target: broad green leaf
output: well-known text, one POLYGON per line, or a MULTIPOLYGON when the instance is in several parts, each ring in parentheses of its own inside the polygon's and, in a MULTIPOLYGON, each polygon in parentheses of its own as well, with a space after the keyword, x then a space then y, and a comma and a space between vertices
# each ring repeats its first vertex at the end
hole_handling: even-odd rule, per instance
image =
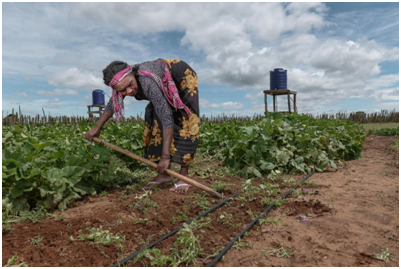
POLYGON ((48 179, 50 183, 54 183, 58 181, 58 180, 62 180, 63 176, 63 171, 57 168, 52 168, 44 172, 42 170, 42 177, 46 178, 48 179))
POLYGON ((37 152, 39 152, 44 148, 51 145, 53 143, 49 142, 45 142, 43 143, 37 144, 33 144, 33 145, 35 148, 37 152))
POLYGON ((80 177, 85 171, 85 168, 80 167, 76 166, 67 166, 62 169, 63 175, 67 179, 80 177))
POLYGON ((23 194, 23 190, 20 188, 16 186, 14 186, 10 191, 11 196, 12 198, 16 198, 22 195, 23 194))

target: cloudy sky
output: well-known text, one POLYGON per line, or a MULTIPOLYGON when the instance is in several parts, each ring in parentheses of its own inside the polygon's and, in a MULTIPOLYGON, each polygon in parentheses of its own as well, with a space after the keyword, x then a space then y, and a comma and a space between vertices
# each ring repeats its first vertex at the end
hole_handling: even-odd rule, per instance
MULTIPOLYGON (((87 116, 87 105, 92 104, 92 91, 98 88, 106 92, 106 103, 112 91, 102 83, 102 71, 111 61, 120 60, 133 64, 160 58, 174 58, 184 60, 194 68, 199 78, 200 101, 201 115, 214 116, 224 114, 249 115, 262 114, 264 110, 263 90, 268 90, 270 86, 270 71, 277 67, 287 69, 288 88, 298 92, 297 99, 298 112, 311 114, 362 111, 371 112, 383 109, 399 109, 399 3, 259 3, 20 3, 6 3, 2 2, 2 105, 3 115, 20 106, 23 113, 31 115, 42 114, 42 109, 49 115, 87 116)), ((146 101, 139 102, 132 98, 126 98, 126 116, 143 114, 146 101)), ((278 110, 288 109, 285 97, 279 97, 278 110)), ((272 110, 271 96, 268 101, 272 110)))

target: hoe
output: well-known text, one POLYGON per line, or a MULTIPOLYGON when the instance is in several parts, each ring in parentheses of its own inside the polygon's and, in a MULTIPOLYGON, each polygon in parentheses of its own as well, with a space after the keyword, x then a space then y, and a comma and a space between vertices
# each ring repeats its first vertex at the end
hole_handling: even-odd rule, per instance
MULTIPOLYGON (((221 199, 225 198, 217 192, 210 188, 191 179, 169 169, 168 168, 165 172, 171 176, 183 181, 191 185, 217 197, 221 199)), ((107 147, 108 147, 128 156, 149 166, 155 168, 157 168, 157 164, 144 158, 137 155, 105 141, 95 137, 93 140, 97 142, 101 143, 107 147)), ((85 132, 82 133, 85 135, 85 132)))

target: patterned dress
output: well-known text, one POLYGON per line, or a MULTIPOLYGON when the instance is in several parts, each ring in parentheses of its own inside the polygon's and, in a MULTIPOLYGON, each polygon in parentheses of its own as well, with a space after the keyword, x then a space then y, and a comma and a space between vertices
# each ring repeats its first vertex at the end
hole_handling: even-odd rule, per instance
MULTIPOLYGON (((171 161, 183 165, 188 165, 194 162, 196 150, 198 146, 199 134, 199 103, 198 82, 196 73, 188 64, 183 61, 175 59, 160 59, 139 64, 139 69, 151 72, 163 79, 164 65, 162 61, 167 63, 172 77, 177 88, 182 101, 189 109, 193 114, 189 116, 184 109, 176 109, 169 104, 163 92, 152 78, 144 76, 136 76, 141 93, 134 97, 139 100, 148 100, 150 101, 146 107, 145 112, 144 146, 145 152, 145 158, 157 162, 161 159, 163 140, 163 128, 173 128, 173 138, 170 149, 171 161)), ((109 101, 105 111, 113 113, 112 103, 109 101)))

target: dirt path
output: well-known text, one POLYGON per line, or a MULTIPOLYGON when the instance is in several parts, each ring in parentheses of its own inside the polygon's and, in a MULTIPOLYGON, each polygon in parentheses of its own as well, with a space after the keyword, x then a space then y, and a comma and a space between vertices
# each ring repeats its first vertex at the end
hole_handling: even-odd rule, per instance
MULTIPOLYGON (((399 238, 399 151, 390 148, 394 144, 389 137, 369 136, 366 140, 361 159, 347 162, 335 172, 318 173, 312 176, 310 184, 305 185, 290 197, 285 204, 271 211, 269 215, 270 223, 255 225, 237 247, 231 249, 216 266, 320 266, 398 266, 399 238), (387 262, 371 258, 373 254, 381 253, 383 249, 388 249, 389 253, 395 254, 396 258, 387 262), (270 255, 274 250, 278 250, 292 250, 288 258, 281 258, 270 255), (304 222, 298 221, 298 214, 315 214, 304 222)), ((204 211, 203 207, 218 204, 214 197, 203 197, 201 191, 192 188, 189 196, 171 194, 168 189, 154 190, 151 199, 157 206, 148 205, 142 208, 134 207, 143 191, 133 190, 124 190, 114 191, 104 196, 92 196, 75 203, 73 207, 61 213, 63 218, 58 217, 59 213, 39 223, 20 222, 12 225, 12 231, 2 233, 2 264, 5 265, 14 254, 18 253, 18 262, 25 262, 32 266, 109 266, 141 248, 146 241, 150 242, 204 211), (126 238, 122 248, 115 244, 104 246, 81 241, 68 242, 68 238, 72 236, 76 239, 90 227, 101 226, 115 234, 121 232, 126 238), (44 238, 38 245, 33 244, 32 238, 37 238, 38 234, 44 238), (136 223, 140 220, 149 219, 146 224, 136 223)), ((199 236, 204 256, 210 255, 221 249, 253 219, 249 214, 255 212, 260 213, 266 208, 257 201, 235 201, 211 214, 211 226, 205 229, 199 236), (221 217, 223 213, 233 219, 230 223, 223 223, 221 217)), ((217 180, 231 184, 229 189, 224 191, 224 195, 228 196, 241 189, 245 180, 238 177, 218 177, 207 172, 205 176, 196 173, 193 178, 206 185, 211 185, 217 180)), ((178 236, 175 235, 155 246, 167 255, 178 236)), ((207 265, 213 258, 198 259, 197 267, 207 265)), ((297 181, 301 180, 305 175, 292 176, 297 181)), ((131 266, 143 266, 141 262, 127 264, 131 266)), ((209 171, 215 170, 212 164, 204 164, 211 167, 209 171)))
POLYGON ((226 263, 219 263, 220 266, 317 266, 321 267, 334 266, 399 266, 398 258, 399 248, 399 153, 390 147, 395 144, 387 137, 369 136, 366 140, 362 154, 362 159, 349 161, 336 172, 327 172, 314 175, 311 179, 318 184, 319 195, 309 195, 309 199, 318 199, 329 206, 330 212, 320 212, 317 217, 305 222, 297 222, 296 217, 285 212, 290 208, 300 208, 300 204, 304 204, 304 210, 296 213, 315 213, 312 208, 308 207, 305 197, 294 200, 274 212, 273 217, 282 219, 282 224, 263 229, 246 239, 251 245, 251 249, 232 250, 226 256, 226 263), (263 255, 263 250, 276 248, 276 242, 282 243, 285 249, 292 249, 294 254, 288 259, 263 255), (388 248, 389 252, 397 255, 397 261, 385 262, 371 258, 370 255, 379 253, 388 248))

